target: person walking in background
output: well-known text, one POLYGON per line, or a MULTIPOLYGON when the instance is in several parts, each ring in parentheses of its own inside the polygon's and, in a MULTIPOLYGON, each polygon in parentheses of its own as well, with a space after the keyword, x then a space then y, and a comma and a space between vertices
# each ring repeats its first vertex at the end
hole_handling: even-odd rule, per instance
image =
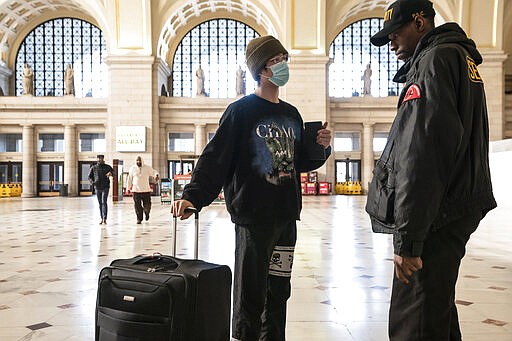
POLYGON ((467 242, 487 212, 496 207, 491 184, 488 154, 489 143, 488 120, 483 81, 477 67, 483 60, 474 43, 456 23, 448 23, 435 28, 434 21, 435 13, 432 2, 425 0, 398 0, 391 4, 385 12, 383 29, 371 37, 371 43, 379 47, 388 43, 399 59, 405 62, 394 78, 396 82, 405 83, 398 105, 398 111, 391 128, 386 146, 375 166, 373 179, 369 187, 366 209, 370 216, 374 232, 393 234, 395 276, 392 289, 388 332, 391 341, 413 340, 418 341, 457 341, 462 339, 455 300, 455 288, 461 261, 464 255, 467 242))
MULTIPOLYGON (((286 84, 289 78, 288 52, 277 39, 271 36, 264 36, 252 40, 247 44, 246 63, 253 77, 258 83, 254 94, 248 95, 229 105, 220 120, 219 128, 202 153, 192 174, 191 182, 186 186, 181 200, 174 201, 171 207, 173 215, 186 220, 192 213, 185 213, 185 208, 193 206, 199 210, 212 202, 223 188, 228 211, 235 226, 236 237, 233 300, 232 335, 235 340, 251 341, 262 340, 285 341, 286 305, 291 293, 291 275, 296 236, 296 222, 300 217, 301 205, 300 172, 310 171, 321 166, 326 160, 315 161, 309 160, 303 151, 304 127, 302 117, 295 107, 279 99, 279 88, 286 84)), ((317 133, 316 142, 324 147, 329 157, 331 135, 326 122, 317 133)))
POLYGON ((127 187, 133 194, 134 205, 137 218, 137 224, 141 224, 143 217, 143 213, 145 216, 145 221, 149 220, 151 208, 151 194, 152 190, 150 183, 159 181, 159 173, 151 167, 144 164, 141 156, 136 157, 136 164, 130 168, 127 181, 127 187))
POLYGON ((88 178, 92 186, 94 187, 99 205, 101 219, 100 224, 106 224, 108 209, 107 201, 110 187, 110 179, 113 175, 113 168, 109 165, 105 163, 104 159, 104 155, 97 155, 97 164, 93 165, 90 169, 89 173, 88 178))

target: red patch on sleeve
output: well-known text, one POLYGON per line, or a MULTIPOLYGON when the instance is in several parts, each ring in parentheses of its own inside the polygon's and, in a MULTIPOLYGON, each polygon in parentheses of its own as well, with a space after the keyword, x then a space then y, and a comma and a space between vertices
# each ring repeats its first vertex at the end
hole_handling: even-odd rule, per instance
POLYGON ((403 100, 402 99, 402 103, 413 99, 417 99, 421 98, 421 92, 419 86, 415 84, 412 84, 407 90, 407 91, 403 100))

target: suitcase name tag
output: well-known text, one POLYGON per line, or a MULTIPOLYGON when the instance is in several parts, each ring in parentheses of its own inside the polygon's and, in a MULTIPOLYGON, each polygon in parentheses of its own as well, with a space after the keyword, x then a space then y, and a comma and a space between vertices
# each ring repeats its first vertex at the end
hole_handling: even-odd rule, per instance
POLYGON ((135 297, 131 296, 129 296, 125 295, 124 297, 123 295, 123 299, 124 301, 133 302, 135 301, 135 297))

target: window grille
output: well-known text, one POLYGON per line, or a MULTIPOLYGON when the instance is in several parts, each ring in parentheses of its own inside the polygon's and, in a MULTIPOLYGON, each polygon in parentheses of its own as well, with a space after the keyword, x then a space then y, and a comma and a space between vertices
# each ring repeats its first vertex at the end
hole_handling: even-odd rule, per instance
POLYGON ((370 43, 370 37, 379 31, 383 25, 383 18, 368 18, 356 22, 341 31, 330 46, 329 56, 334 60, 329 68, 329 97, 345 97, 362 96, 364 89, 363 73, 369 63, 372 71, 371 82, 371 95, 383 97, 400 95, 401 85, 391 81, 399 68, 403 63, 397 59, 395 55, 389 48, 389 44, 381 47, 376 47, 370 43))
POLYGON ((80 133, 79 138, 79 152, 106 152, 106 148, 105 133, 80 133))
POLYGON ((102 31, 95 26, 83 20, 71 18, 58 18, 46 22, 38 26, 26 36, 18 51, 16 61, 15 92, 17 96, 23 95, 22 75, 25 62, 32 68, 34 75, 34 96, 60 96, 64 95, 65 86, 64 81, 64 73, 67 65, 71 64, 74 71, 75 97, 106 97, 106 80, 107 74, 104 59, 106 55, 106 43, 102 31))
POLYGON ((188 32, 180 43, 175 53, 173 63, 172 95, 178 97, 193 97, 197 95, 196 72, 200 64, 204 72, 205 78, 204 84, 205 96, 217 98, 236 98, 236 72, 240 66, 245 73, 246 93, 255 89, 256 83, 247 69, 245 63, 245 52, 248 42, 259 35, 254 29, 239 21, 228 19, 214 19, 202 23, 188 32))
POLYGON ((7 134, 0 133, 0 152, 22 152, 22 147, 23 143, 22 138, 22 134, 11 134, 7 133, 7 134))
POLYGON ((334 137, 334 151, 360 151, 360 132, 335 132, 334 137))
POLYGON ((373 150, 377 152, 382 152, 387 142, 388 137, 388 133, 386 132, 376 132, 374 133, 373 142, 373 150))
POLYGON ((37 152, 64 152, 64 134, 56 133, 40 133, 39 136, 38 147, 37 152))
POLYGON ((168 151, 177 151, 194 152, 194 133, 169 133, 168 151))

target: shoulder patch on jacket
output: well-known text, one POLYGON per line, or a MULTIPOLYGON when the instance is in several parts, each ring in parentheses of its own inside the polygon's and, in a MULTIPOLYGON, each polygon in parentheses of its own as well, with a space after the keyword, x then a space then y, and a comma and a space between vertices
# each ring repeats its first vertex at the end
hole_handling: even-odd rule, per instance
POLYGON ((471 81, 477 83, 483 83, 483 81, 477 68, 477 66, 474 60, 468 56, 466 56, 466 60, 468 68, 468 76, 470 80, 471 81))
POLYGON ((421 98, 421 92, 419 86, 415 84, 412 84, 407 90, 407 91, 402 102, 403 103, 410 100, 417 99, 421 98))

